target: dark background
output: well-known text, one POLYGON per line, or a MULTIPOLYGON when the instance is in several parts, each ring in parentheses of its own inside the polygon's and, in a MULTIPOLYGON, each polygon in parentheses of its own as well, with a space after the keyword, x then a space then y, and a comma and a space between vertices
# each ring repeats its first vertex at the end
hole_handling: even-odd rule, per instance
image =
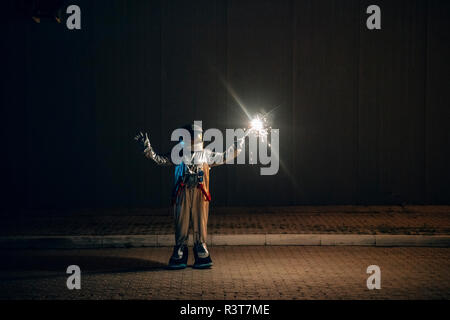
POLYGON ((450 68, 450 1, 424 0, 295 0, 105 1, 74 1, 67 4, 79 4, 82 14, 82 30, 69 30, 62 24, 49 20, 37 24, 16 10, 13 1, 4 2, 1 23, 2 51, 1 137, 2 145, 2 207, 8 209, 161 206, 169 205, 172 169, 158 167, 141 155, 132 138, 140 130, 147 131, 156 150, 169 151, 172 129, 194 120, 203 120, 204 129, 212 127, 221 129, 247 126, 245 116, 223 85, 221 78, 230 84, 251 112, 277 107, 273 127, 280 129, 280 151, 282 163, 277 176, 259 176, 259 165, 222 166, 211 170, 213 205, 372 204, 450 204, 449 108, 450 68), (382 12, 382 30, 371 31, 366 28, 366 7, 372 4, 380 5, 382 12))

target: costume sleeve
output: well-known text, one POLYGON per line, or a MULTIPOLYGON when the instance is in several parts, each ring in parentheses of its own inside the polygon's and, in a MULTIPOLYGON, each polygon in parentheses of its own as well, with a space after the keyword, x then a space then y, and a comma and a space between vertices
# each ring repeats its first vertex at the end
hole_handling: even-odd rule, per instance
POLYGON ((237 143, 229 147, 226 151, 221 153, 215 152, 211 152, 211 154, 209 158, 209 163, 210 167, 221 165, 230 161, 237 157, 241 152, 243 147, 244 142, 245 140, 244 139, 240 139, 237 143))
POLYGON ((148 136, 147 134, 144 135, 141 131, 135 138, 135 139, 141 146, 144 154, 147 158, 151 159, 157 163, 159 165, 167 166, 173 164, 169 156, 170 155, 161 155, 155 152, 149 141, 148 136))
POLYGON ((155 152, 153 148, 149 143, 144 150, 144 155, 148 158, 153 160, 156 164, 164 166, 168 166, 173 164, 169 156, 167 155, 161 155, 155 152))

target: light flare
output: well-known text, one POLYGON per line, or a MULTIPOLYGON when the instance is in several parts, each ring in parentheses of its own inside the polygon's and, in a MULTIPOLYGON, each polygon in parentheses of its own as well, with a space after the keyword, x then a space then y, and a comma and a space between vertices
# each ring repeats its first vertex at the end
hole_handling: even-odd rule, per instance
POLYGON ((254 134, 258 137, 260 137, 264 142, 264 140, 267 136, 271 128, 268 123, 267 117, 266 116, 261 114, 257 114, 250 122, 250 126, 246 133, 246 135, 251 134, 249 133, 254 134))

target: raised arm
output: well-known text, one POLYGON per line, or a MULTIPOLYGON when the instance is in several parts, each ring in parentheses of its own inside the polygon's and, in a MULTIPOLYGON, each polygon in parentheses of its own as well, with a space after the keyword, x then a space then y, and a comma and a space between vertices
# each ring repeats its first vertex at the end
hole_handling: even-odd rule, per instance
POLYGON ((209 159, 209 163, 211 167, 221 165, 230 161, 237 157, 241 152, 243 147, 244 139, 239 139, 238 141, 228 148, 225 152, 221 153, 215 152, 211 152, 211 154, 209 159))
POLYGON ((144 154, 147 158, 152 159, 156 163, 159 165, 167 166, 173 164, 169 157, 165 155, 161 155, 156 153, 151 145, 146 132, 145 136, 141 131, 134 139, 140 144, 144 154))

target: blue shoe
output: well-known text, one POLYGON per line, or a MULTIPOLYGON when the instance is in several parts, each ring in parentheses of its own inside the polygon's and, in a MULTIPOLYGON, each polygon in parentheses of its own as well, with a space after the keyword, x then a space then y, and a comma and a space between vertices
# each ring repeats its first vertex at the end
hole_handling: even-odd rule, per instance
POLYGON ((168 268, 174 270, 179 269, 183 269, 187 267, 188 254, 188 250, 187 246, 183 245, 181 246, 175 246, 173 252, 173 253, 169 261, 168 268))
POLYGON ((195 263, 194 262, 193 268, 199 269, 203 269, 210 268, 213 264, 205 243, 199 243, 195 244, 193 249, 194 253, 195 263))

